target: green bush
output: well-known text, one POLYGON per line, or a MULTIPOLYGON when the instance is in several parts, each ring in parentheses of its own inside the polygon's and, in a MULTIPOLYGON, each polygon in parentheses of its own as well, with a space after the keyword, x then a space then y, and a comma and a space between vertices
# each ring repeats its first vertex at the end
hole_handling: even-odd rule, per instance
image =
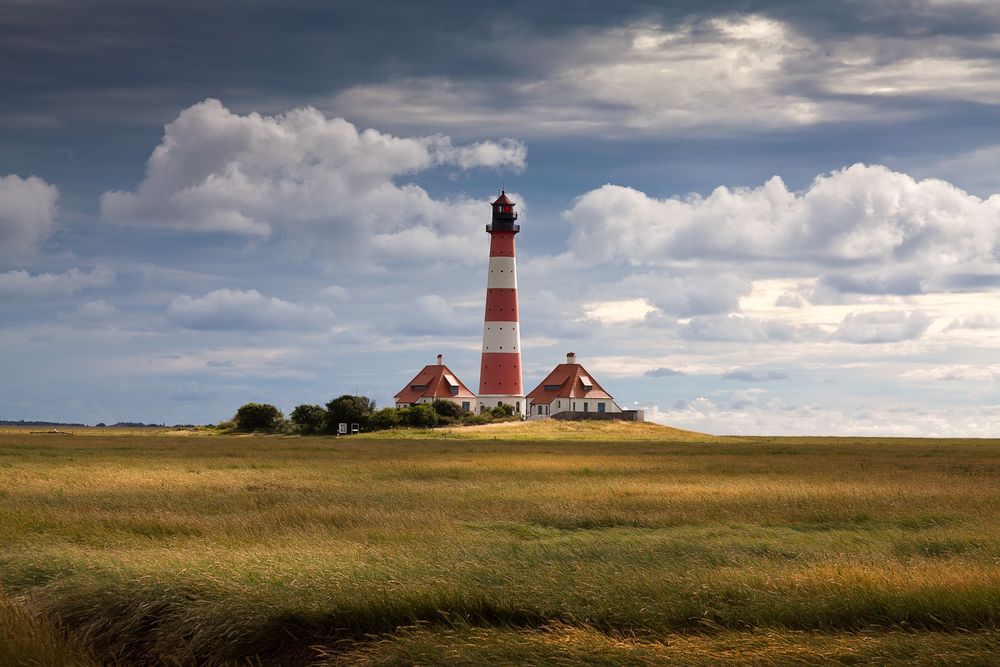
POLYGON ((237 431, 256 431, 260 430, 271 431, 281 426, 284 414, 273 405, 250 402, 243 405, 237 411, 233 418, 237 431))
POLYGON ((407 426, 422 428, 430 428, 436 426, 439 420, 437 413, 434 410, 432 405, 426 403, 400 409, 399 414, 401 422, 407 426))
POLYGON ((456 419, 461 417, 465 413, 461 406, 451 401, 442 399, 437 399, 433 401, 432 406, 435 412, 441 417, 456 419))
POLYGON ((514 416, 514 410, 513 406, 502 403, 491 409, 492 416, 498 419, 502 419, 509 418, 514 416))
POLYGON ((371 430, 382 430, 394 428, 400 425, 400 411, 394 407, 388 407, 376 411, 371 414, 369 420, 371 430))
POLYGON ((463 425, 470 426, 487 424, 493 422, 492 412, 485 411, 479 414, 469 413, 463 414, 461 421, 463 425))

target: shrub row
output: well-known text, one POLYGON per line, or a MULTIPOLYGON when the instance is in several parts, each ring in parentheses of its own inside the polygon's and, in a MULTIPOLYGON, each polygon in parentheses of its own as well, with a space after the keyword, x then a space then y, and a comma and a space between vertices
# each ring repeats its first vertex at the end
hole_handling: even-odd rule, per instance
POLYGON ((513 408, 507 404, 476 414, 463 411, 461 407, 451 401, 441 400, 411 406, 376 409, 375 401, 363 396, 343 395, 322 405, 303 404, 295 407, 287 420, 279 409, 271 404, 247 403, 237 410, 231 422, 220 423, 220 427, 243 432, 263 431, 307 434, 332 434, 337 432, 339 424, 358 425, 362 431, 384 430, 401 427, 430 428, 440 426, 484 424, 515 419, 513 408))

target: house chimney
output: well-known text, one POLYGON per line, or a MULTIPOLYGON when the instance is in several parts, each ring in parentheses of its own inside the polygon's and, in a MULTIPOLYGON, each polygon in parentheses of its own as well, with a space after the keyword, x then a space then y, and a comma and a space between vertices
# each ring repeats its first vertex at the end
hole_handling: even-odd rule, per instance
POLYGON ((437 365, 444 365, 443 358, 443 354, 438 354, 437 357, 437 365))
POLYGON ((576 356, 574 352, 569 352, 568 354, 567 352, 566 363, 569 364, 576 364, 576 356))

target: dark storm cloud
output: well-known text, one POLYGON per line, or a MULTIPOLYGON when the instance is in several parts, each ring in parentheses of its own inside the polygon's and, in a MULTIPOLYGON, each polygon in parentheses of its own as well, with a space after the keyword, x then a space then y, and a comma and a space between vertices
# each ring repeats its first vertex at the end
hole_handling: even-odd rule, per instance
MULTIPOLYGON (((494 78, 530 78, 552 67, 560 58, 560 45, 549 40, 600 29, 645 23, 665 25, 692 24, 720 15, 755 13, 780 19, 815 41, 833 35, 870 35, 884 37, 976 36, 991 33, 1000 23, 1000 11, 986 3, 950 9, 925 2, 827 3, 722 1, 644 2, 597 1, 578 3, 521 0, 499 3, 325 1, 296 3, 292 12, 286 3, 159 1, 136 3, 104 0, 84 3, 64 1, 4 3, 0 24, 0 83, 7 93, 0 102, 0 112, 30 128, 56 126, 70 113, 85 113, 96 123, 110 104, 160 105, 159 123, 168 120, 178 107, 209 95, 224 95, 260 106, 264 100, 284 109, 283 98, 325 94, 358 83, 410 77, 441 76, 480 82, 494 78), (70 100, 76 111, 63 107, 70 100)), ((148 117, 140 112, 132 120, 142 122, 148 117)), ((114 120, 121 122, 121 107, 114 120)))

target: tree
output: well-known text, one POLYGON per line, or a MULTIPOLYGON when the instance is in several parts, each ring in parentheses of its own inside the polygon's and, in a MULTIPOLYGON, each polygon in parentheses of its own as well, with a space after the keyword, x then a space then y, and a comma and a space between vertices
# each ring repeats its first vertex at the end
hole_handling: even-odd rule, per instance
POLYGON ((399 410, 394 407, 388 407, 375 411, 370 415, 369 420, 370 428, 379 430, 390 429, 399 426, 400 422, 400 417, 399 410))
POLYGON ((279 427, 284 418, 282 412, 272 405, 251 402, 243 405, 237 411, 233 419, 238 430, 242 431, 273 430, 279 427))
POLYGON ((375 409, 375 401, 363 396, 343 395, 326 403, 325 429, 329 432, 336 432, 339 423, 352 424, 356 423, 367 428, 369 417, 375 409))
POLYGON ((441 417, 455 418, 456 419, 461 417, 464 411, 459 405, 452 401, 441 399, 435 399, 432 404, 434 411, 441 417))
POLYGON ((319 432, 323 428, 326 415, 326 410, 322 406, 303 404, 296 407, 292 412, 290 416, 291 421, 299 432, 303 434, 310 434, 319 432))

